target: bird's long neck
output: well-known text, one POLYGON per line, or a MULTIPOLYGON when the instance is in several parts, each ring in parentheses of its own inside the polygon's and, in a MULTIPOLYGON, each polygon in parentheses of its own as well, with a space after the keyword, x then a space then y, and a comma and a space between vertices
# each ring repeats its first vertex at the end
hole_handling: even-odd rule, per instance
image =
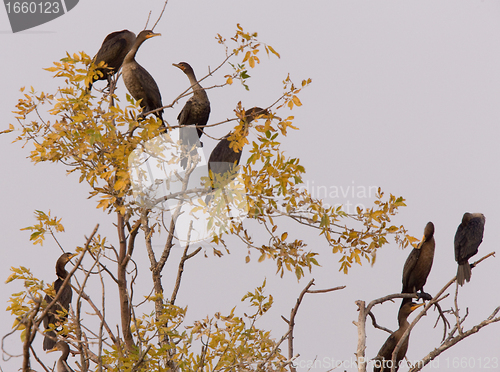
POLYGON ((189 79, 192 89, 195 94, 199 92, 204 92, 203 88, 201 86, 198 82, 197 80, 194 72, 188 72, 187 75, 189 79))
POLYGON ((68 348, 64 348, 61 356, 59 359, 61 361, 66 363, 68 357, 70 352, 69 347, 68 348))
POLYGON ((123 64, 135 61, 135 57, 138 50, 144 41, 145 40, 138 39, 137 41, 137 38, 132 47, 127 54, 124 59, 123 64))
POLYGON ((56 266, 56 273, 59 278, 64 279, 67 277, 68 273, 65 268, 65 263, 62 263, 58 262, 56 266))
POLYGON ((407 316, 401 316, 398 318, 399 328, 400 329, 402 329, 407 330, 405 329, 409 327, 409 322, 407 320, 407 316))

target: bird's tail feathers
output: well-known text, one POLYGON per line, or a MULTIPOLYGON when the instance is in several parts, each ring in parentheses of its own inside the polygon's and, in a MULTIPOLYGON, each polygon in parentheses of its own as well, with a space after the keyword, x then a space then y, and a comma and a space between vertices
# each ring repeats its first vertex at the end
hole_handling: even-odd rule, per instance
POLYGON ((46 333, 45 331, 45 336, 43 342, 43 350, 49 350, 53 349, 56 343, 56 335, 54 331, 47 331, 46 333))
POLYGON ((470 266, 468 262, 464 262, 466 263, 460 264, 458 265, 457 276, 457 281, 462 287, 465 282, 465 281, 469 282, 471 277, 471 270, 470 266))

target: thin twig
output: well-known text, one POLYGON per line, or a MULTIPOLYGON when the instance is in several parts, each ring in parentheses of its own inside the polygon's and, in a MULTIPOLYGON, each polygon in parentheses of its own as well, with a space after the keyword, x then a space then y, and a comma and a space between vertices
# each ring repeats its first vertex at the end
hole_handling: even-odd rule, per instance
POLYGON ((367 314, 371 317, 372 321, 372 323, 373 327, 387 332, 391 334, 394 332, 389 329, 379 325, 378 324, 376 321, 376 319, 373 313, 371 311, 367 314))
MULTIPOLYGON (((165 10, 166 6, 168 2, 168 0, 166 0, 164 4, 161 12, 157 20, 153 26, 151 30, 155 30, 154 29, 162 17, 165 10)), ((148 16, 148 20, 149 22, 149 18, 148 16)))

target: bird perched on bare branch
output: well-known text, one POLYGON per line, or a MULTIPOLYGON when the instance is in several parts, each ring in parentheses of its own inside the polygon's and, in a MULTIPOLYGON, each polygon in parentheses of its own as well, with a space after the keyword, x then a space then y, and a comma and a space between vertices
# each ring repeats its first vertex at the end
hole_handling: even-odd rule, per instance
POLYGON ((121 67, 125 57, 132 47, 136 39, 136 35, 132 32, 128 30, 123 30, 114 32, 106 36, 99 50, 92 60, 92 62, 95 67, 95 73, 91 80, 87 86, 87 90, 91 89, 94 82, 100 80, 108 80, 108 87, 111 82, 111 78, 121 67), (106 67, 97 67, 102 62, 106 63, 106 67), (101 76, 97 73, 100 72, 101 76))
MULTIPOLYGON (((401 306, 398 315, 398 320, 399 328, 389 336, 374 359, 374 372, 389 372, 391 369, 391 365, 392 355, 395 348, 408 327, 410 325, 407 319, 411 312, 424 304, 418 304, 411 302, 407 302, 401 306)), ((404 358, 408 349, 409 341, 409 336, 402 344, 396 357, 396 364, 395 371, 398 371, 400 363, 404 358)))
MULTIPOLYGON (((59 325, 65 322, 72 298, 72 289, 69 281, 63 289, 57 303, 50 308, 43 320, 44 326, 46 330, 43 345, 43 349, 46 350, 52 349, 56 343, 56 333, 52 330, 48 330, 51 324, 55 326, 59 325), (66 315, 59 315, 58 312, 64 312, 66 315)), ((69 275, 65 268, 66 265, 75 254, 66 252, 60 256, 56 263, 56 272, 57 278, 53 285, 55 293, 57 294, 61 291, 61 287, 65 279, 69 275)), ((47 304, 53 301, 53 297, 47 294, 44 299, 47 304)))
POLYGON ((457 230, 454 241, 455 251, 455 259, 458 263, 457 276, 457 282, 462 286, 465 281, 469 282, 471 277, 471 268, 469 264, 468 259, 478 253, 478 248, 482 241, 483 237, 485 221, 485 216, 480 213, 476 213, 472 214, 467 212, 463 216, 462 221, 457 230))
MULTIPOLYGON (((415 293, 420 291, 419 297, 428 300, 432 299, 431 296, 423 292, 423 287, 431 270, 433 262, 435 248, 434 231, 434 225, 432 222, 428 222, 424 230, 424 235, 422 241, 410 253, 406 261, 403 269, 402 284, 402 293, 415 293)), ((410 298, 404 298, 402 303, 411 302, 410 298)))
MULTIPOLYGON (((197 146, 198 140, 203 134, 203 127, 207 124, 210 113, 210 102, 206 93, 197 80, 193 69, 187 62, 181 62, 177 64, 173 64, 173 66, 177 67, 183 71, 187 76, 191 85, 193 91, 193 95, 186 103, 177 118, 180 126, 180 141, 187 150, 192 150, 193 146, 197 146), (194 132, 188 130, 183 130, 182 126, 190 126, 196 126, 198 138, 194 135, 189 135, 194 132)), ((185 170, 188 163, 188 156, 181 156, 181 165, 185 170)), ((191 156, 195 154, 195 150, 189 152, 191 156)))

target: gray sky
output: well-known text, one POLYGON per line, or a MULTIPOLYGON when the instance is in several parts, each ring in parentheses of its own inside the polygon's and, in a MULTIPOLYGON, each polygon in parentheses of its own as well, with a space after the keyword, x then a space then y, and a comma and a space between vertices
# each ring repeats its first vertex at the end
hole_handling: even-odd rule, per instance
MULTIPOLYGON (((291 132, 283 146, 289 156, 299 157, 306 170, 305 182, 314 193, 379 186, 388 194, 406 197, 407 205, 393 222, 405 225, 414 236, 421 237, 427 221, 435 222, 436 253, 433 268, 424 289, 434 295, 457 271, 452 247, 455 232, 464 212, 482 212, 486 217, 485 236, 476 258, 497 249, 500 236, 498 209, 500 112, 500 3, 493 1, 313 1, 231 1, 171 0, 157 29, 163 36, 144 43, 136 58, 158 82, 165 105, 187 87, 187 78, 171 63, 190 62, 200 78, 223 59, 223 49, 215 41, 217 32, 229 39, 239 22, 246 31, 258 31, 260 40, 276 48, 282 59, 261 57, 261 63, 251 72, 249 93, 236 84, 227 89, 209 91, 212 109, 209 124, 232 116, 232 110, 240 99, 246 107, 270 105, 281 93, 281 81, 289 74, 296 83, 310 77, 314 82, 300 94, 303 106, 291 112, 300 131, 291 132)), ((316 280, 316 289, 347 285, 342 292, 307 296, 298 313, 294 348, 305 362, 316 358, 324 363, 313 371, 328 371, 327 360, 354 360, 356 329, 351 322, 357 319, 355 299, 371 300, 401 290, 401 271, 408 253, 392 242, 378 253, 376 266, 354 267, 347 276, 338 272, 338 259, 314 231, 296 230, 291 223, 284 226, 309 244, 310 249, 321 253, 322 266, 298 284, 291 273, 280 279, 272 262, 256 263, 258 255, 253 253, 251 264, 244 265, 245 247, 232 246, 232 254, 221 259, 199 257, 188 265, 178 304, 189 304, 189 321, 219 311, 228 313, 241 297, 268 277, 268 292, 274 295, 277 304, 260 325, 272 328, 277 339, 286 331, 280 315, 288 316, 298 294, 313 276, 316 280)), ((49 283, 54 280, 54 263, 60 252, 50 240, 43 247, 31 245, 28 233, 19 229, 34 224, 34 209, 44 210, 62 218, 67 231, 59 237, 67 251, 82 244, 97 222, 102 224, 100 232, 116 240, 110 225, 110 217, 95 209, 96 201, 87 199, 88 187, 77 183, 77 175, 66 176, 63 166, 51 164, 32 165, 27 158, 30 148, 11 143, 14 134, 1 136, 2 202, 2 255, 0 270, 7 279, 10 266, 26 266, 49 283)), ((58 19, 25 32, 12 35, 6 13, 0 10, 1 70, 0 108, 3 115, 2 130, 15 121, 12 111, 21 95, 19 87, 32 85, 38 91, 53 91, 60 82, 42 69, 70 53, 81 51, 93 56, 108 33, 126 28, 137 33, 144 27, 150 9, 155 20, 161 9, 163 1, 81 1, 73 10, 58 19)), ((461 289, 459 299, 463 310, 470 308, 467 328, 488 316, 500 303, 500 274, 498 258, 490 258, 474 271, 472 280, 461 289)), ((495 357, 500 364, 499 324, 491 325, 439 356, 439 370, 452 370, 453 359, 465 357, 471 367, 459 371, 478 371, 479 363, 495 357)), ((442 334, 441 323, 434 330, 435 312, 431 311, 412 333, 407 357, 412 361, 422 357, 439 344, 442 334)), ((379 323, 395 330, 398 304, 385 304, 374 309, 379 323)), ((367 357, 374 357, 388 334, 367 326, 367 357)), ((370 204, 371 198, 349 196, 329 199, 330 203, 370 204)), ((0 302, 6 307, 9 294, 20 290, 13 284, 0 286, 0 302)), ((144 251, 137 250, 137 258, 144 267, 144 287, 149 283, 144 251)), ((2 335, 10 330, 13 319, 6 312, 0 327, 2 335)), ((163 114, 173 124, 183 102, 163 114)), ((18 370, 20 359, 10 363, 0 362, 4 371, 18 370)), ((227 134, 229 127, 217 127, 210 132, 215 136, 227 134)), ((207 153, 217 142, 206 139, 204 143, 207 153)), ((443 308, 451 307, 451 298, 441 303, 443 308)), ((36 349, 41 351, 41 337, 36 338, 36 349)), ((124 99, 125 91, 122 83, 118 92, 124 99)))

